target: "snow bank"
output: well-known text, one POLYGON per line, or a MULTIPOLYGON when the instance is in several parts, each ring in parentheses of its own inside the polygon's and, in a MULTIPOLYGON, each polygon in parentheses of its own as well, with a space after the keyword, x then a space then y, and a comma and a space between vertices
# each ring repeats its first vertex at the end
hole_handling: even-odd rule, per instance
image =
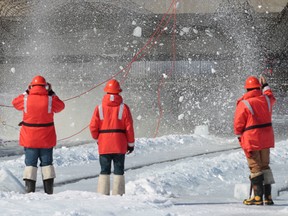
MULTIPOLYGON (((144 138, 136 139, 135 151, 126 158, 126 194, 122 196, 103 196, 96 193, 97 178, 83 179, 72 184, 60 185, 55 188, 55 194, 51 195, 44 194, 41 181, 39 181, 36 193, 28 194, 23 194, 23 188, 17 179, 21 179, 24 165, 23 156, 16 158, 8 158, 0 162, 0 180, 1 186, 11 184, 8 189, 0 187, 0 201, 1 215, 7 216, 20 214, 24 216, 40 215, 45 216, 81 216, 104 215, 133 215, 142 216, 147 215, 180 216, 197 215, 230 216, 232 211, 234 215, 256 215, 263 214, 277 216, 288 214, 287 197, 284 190, 279 199, 275 193, 287 180, 287 158, 288 150, 287 141, 276 143, 276 148, 271 150, 271 164, 276 182, 272 189, 276 205, 271 208, 265 207, 247 207, 242 204, 243 199, 248 198, 249 182, 249 171, 245 157, 241 149, 236 149, 224 152, 213 151, 227 149, 239 144, 236 139, 220 138, 207 134, 207 127, 199 128, 197 134, 187 135, 171 135, 150 139, 144 138)), ((56 182, 61 180, 72 180, 76 177, 95 175, 99 173, 99 165, 97 147, 94 143, 74 147, 55 149, 56 182)))
POLYGON ((25 193, 25 189, 21 182, 8 170, 6 169, 0 169, 0 191, 9 192, 13 191, 21 193, 25 193))

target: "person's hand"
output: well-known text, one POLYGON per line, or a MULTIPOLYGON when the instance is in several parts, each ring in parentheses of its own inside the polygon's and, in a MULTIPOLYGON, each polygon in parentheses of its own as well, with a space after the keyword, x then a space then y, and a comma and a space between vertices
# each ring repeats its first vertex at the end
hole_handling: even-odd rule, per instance
POLYGON ((50 92, 48 91, 52 90, 52 88, 51 84, 47 82, 47 91, 50 92))
POLYGON ((55 92, 51 89, 52 90, 48 91, 48 95, 51 96, 55 95, 55 92))
POLYGON ((260 84, 263 86, 265 84, 267 84, 267 82, 264 76, 262 74, 259 79, 260 84))
POLYGON ((127 150, 127 154, 129 154, 133 152, 134 151, 134 147, 132 147, 128 146, 127 150))
POLYGON ((55 93, 52 89, 52 87, 50 83, 47 83, 48 89, 47 87, 48 95, 51 96, 55 95, 55 93))

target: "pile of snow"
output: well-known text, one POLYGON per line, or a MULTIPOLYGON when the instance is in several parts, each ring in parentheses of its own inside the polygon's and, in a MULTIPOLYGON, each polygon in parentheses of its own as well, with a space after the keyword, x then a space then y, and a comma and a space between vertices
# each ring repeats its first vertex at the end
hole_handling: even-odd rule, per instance
POLYGON ((0 191, 7 192, 15 191, 21 193, 25 193, 25 189, 23 185, 9 170, 5 169, 0 169, 0 191))
POLYGON ((242 200, 248 196, 249 186, 249 171, 246 160, 242 150, 237 148, 238 144, 237 139, 222 138, 208 135, 208 126, 200 126, 195 129, 196 134, 188 135, 170 135, 152 139, 142 138, 136 139, 135 151, 126 157, 126 192, 124 196, 104 196, 96 193, 97 183, 97 175, 100 171, 97 148, 94 142, 72 147, 63 147, 54 150, 54 163, 57 176, 55 180, 56 186, 54 195, 44 194, 40 171, 38 175, 36 193, 23 194, 23 185, 16 179, 21 179, 24 167, 24 156, 7 158, 0 160, 0 201, 1 215, 5 215, 54 216, 131 215, 144 216, 148 215, 175 216, 196 215, 205 216, 209 215, 218 216, 243 215, 243 211, 248 215, 268 215, 279 216, 287 215, 288 211, 287 201, 288 193, 284 191, 287 184, 287 160, 288 150, 287 141, 276 142, 276 148, 271 150, 271 166, 277 183, 273 187, 273 194, 276 205, 272 207, 247 207, 242 204, 242 200), (277 198, 277 192, 279 188, 284 189, 277 198))
POLYGON ((206 136, 209 135, 209 130, 207 125, 198 125, 200 126, 196 126, 194 132, 194 134, 198 135, 202 135, 206 136))

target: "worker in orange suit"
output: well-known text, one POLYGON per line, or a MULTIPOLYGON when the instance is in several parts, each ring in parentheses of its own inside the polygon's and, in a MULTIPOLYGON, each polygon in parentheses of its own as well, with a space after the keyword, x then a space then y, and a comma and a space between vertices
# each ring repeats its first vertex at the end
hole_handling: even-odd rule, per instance
POLYGON ((234 131, 238 138, 241 146, 245 153, 248 163, 250 171, 250 179, 253 191, 254 191, 254 196, 244 200, 243 203, 247 205, 263 205, 263 203, 267 205, 274 205, 271 194, 271 184, 275 183, 271 169, 269 165, 270 161, 270 148, 274 148, 274 133, 272 125, 272 108, 276 101, 271 89, 266 81, 265 77, 261 76, 259 79, 254 76, 249 76, 246 80, 245 85, 246 93, 238 100, 234 118, 234 131), (264 194, 264 200, 262 199, 264 194))
POLYGON ((110 193, 110 181, 111 167, 112 161, 114 166, 113 184, 112 195, 123 195, 125 192, 124 165, 125 159, 125 154, 130 154, 134 149, 134 144, 135 140, 134 135, 133 119, 128 105, 124 104, 122 97, 119 93, 123 91, 122 90, 118 81, 113 79, 108 81, 104 89, 107 94, 102 98, 102 103, 95 108, 90 124, 90 131, 92 136, 96 141, 98 145, 99 159, 101 170, 98 181, 98 186, 97 191, 102 194, 109 195, 110 193))
POLYGON ((54 125, 54 113, 57 113, 63 110, 65 106, 64 102, 58 98, 52 89, 51 84, 47 82, 43 76, 35 76, 24 93, 15 98, 12 102, 13 106, 18 110, 23 112, 23 119, 18 126, 21 126, 19 144, 24 147, 25 155, 25 167, 23 177, 25 184, 26 193, 35 192, 35 188, 37 177, 38 158, 40 160, 40 164, 45 194, 53 194, 53 190, 54 178, 56 177, 53 162, 53 148, 56 144, 56 133, 54 125))

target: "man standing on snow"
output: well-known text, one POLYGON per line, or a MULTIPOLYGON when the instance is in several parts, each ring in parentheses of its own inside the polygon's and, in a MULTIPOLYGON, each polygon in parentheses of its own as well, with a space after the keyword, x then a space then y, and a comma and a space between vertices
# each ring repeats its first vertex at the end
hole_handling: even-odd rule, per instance
POLYGON ((42 175, 45 194, 53 194, 53 187, 55 175, 55 172, 53 164, 53 148, 56 144, 56 134, 54 124, 54 113, 57 113, 63 110, 65 106, 64 102, 59 99, 52 90, 50 84, 46 82, 45 78, 41 76, 35 76, 25 92, 17 97, 12 102, 13 106, 18 110, 23 111, 23 120, 19 125, 21 127, 19 144, 24 147, 25 155, 25 168, 23 178, 25 182, 25 189, 27 193, 31 192, 35 192, 35 188, 37 177, 37 167, 38 159, 40 159, 40 164, 42 175))
POLYGON ((109 195, 110 193, 110 184, 111 164, 113 160, 114 167, 113 186, 112 195, 123 195, 125 191, 124 166, 125 154, 130 154, 134 149, 134 130, 132 116, 129 107, 123 103, 123 99, 119 94, 122 90, 117 80, 113 79, 108 81, 104 89, 107 94, 103 97, 101 105, 96 106, 90 124, 90 131, 92 136, 96 141, 98 145, 99 159, 101 170, 98 180, 98 187, 97 192, 102 194, 109 195))
POLYGON ((238 100, 234 120, 234 131, 238 138, 241 146, 246 156, 251 174, 250 175, 251 186, 252 186, 254 193, 254 197, 244 200, 243 203, 247 205, 263 205, 263 193, 264 195, 264 204, 269 205, 274 205, 271 195, 271 184, 275 184, 272 172, 269 166, 270 160, 270 148, 274 148, 274 134, 272 124, 272 107, 276 100, 270 88, 267 83, 265 78, 262 75, 259 80, 255 76, 251 76, 246 79, 245 88, 248 91, 238 100))

